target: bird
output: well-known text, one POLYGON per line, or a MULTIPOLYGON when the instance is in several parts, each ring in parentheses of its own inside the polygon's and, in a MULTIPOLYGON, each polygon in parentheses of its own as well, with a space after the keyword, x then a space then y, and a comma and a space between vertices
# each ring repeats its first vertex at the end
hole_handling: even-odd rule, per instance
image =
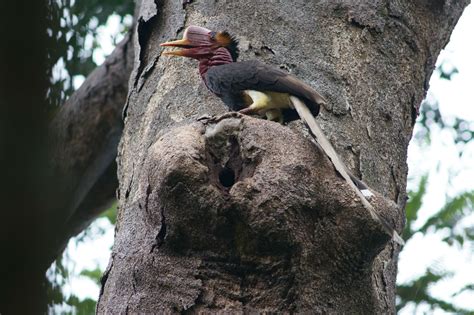
POLYGON ((339 157, 315 119, 320 110, 320 106, 327 103, 326 99, 309 85, 288 73, 258 60, 238 61, 239 53, 238 40, 227 31, 213 31, 203 27, 192 25, 185 29, 182 39, 161 43, 161 47, 175 47, 180 49, 163 51, 162 55, 186 57, 196 59, 199 63, 198 70, 203 82, 210 91, 220 98, 231 111, 237 111, 243 114, 256 114, 274 122, 284 123, 301 118, 306 124, 320 146, 333 164, 338 173, 342 176, 359 198, 364 206, 375 220, 379 222, 394 241, 402 245, 404 241, 390 224, 379 215, 367 199, 373 195, 367 185, 349 172, 348 169, 339 157))

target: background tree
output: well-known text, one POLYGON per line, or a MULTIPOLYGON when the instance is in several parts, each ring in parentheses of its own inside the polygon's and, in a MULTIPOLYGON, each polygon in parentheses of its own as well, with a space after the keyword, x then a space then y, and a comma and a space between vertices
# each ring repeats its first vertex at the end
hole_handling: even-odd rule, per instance
POLYGON ((57 2, 2 2, 0 9, 2 16, 2 33, 5 43, 0 50, 1 64, 1 126, 2 160, 4 178, 2 182, 1 241, 2 262, 0 266, 2 282, 0 286, 0 312, 5 313, 37 313, 45 310, 47 285, 45 278, 45 271, 62 250, 70 236, 77 233, 113 199, 117 183, 114 169, 115 147, 120 136, 121 124, 120 112, 126 97, 128 75, 125 48, 128 41, 123 42, 102 66, 92 72, 87 83, 73 95, 51 123, 51 115, 54 93, 49 81, 61 37, 71 35, 57 32, 57 23, 62 15, 55 11, 57 2), (27 295, 29 303, 24 303, 27 295))

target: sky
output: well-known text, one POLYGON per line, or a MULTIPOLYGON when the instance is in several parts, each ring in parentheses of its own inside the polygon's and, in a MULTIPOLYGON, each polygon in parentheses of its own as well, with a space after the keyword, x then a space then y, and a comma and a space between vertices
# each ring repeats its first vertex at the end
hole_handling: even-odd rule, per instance
MULTIPOLYGON (((474 190, 474 140, 464 147, 462 158, 458 155, 459 149, 452 140, 452 135, 449 131, 433 130, 431 146, 421 146, 413 140, 409 147, 408 157, 409 173, 408 190, 416 189, 422 175, 429 174, 428 191, 424 199, 416 225, 421 226, 427 218, 440 209, 448 197, 463 191, 474 190)), ((473 249, 468 246, 461 247, 450 247, 441 241, 443 233, 433 234, 429 232, 425 235, 415 235, 405 246, 400 256, 398 282, 402 283, 423 274, 428 266, 434 270, 453 272, 453 276, 430 289, 434 296, 443 298, 465 308, 474 309, 474 293, 465 293, 455 297, 450 296, 465 284, 474 283, 474 260, 473 249)), ((459 70, 450 81, 441 79, 436 74, 432 76, 427 98, 438 101, 440 110, 444 118, 448 120, 459 117, 470 121, 470 130, 474 129, 474 5, 470 5, 464 12, 457 25, 446 48, 441 52, 437 64, 451 65, 459 70)), ((70 241, 66 252, 73 264, 73 274, 64 288, 66 294, 72 292, 80 298, 90 297, 97 298, 100 288, 89 279, 77 275, 82 270, 100 268, 104 270, 108 262, 113 238, 114 229, 106 219, 98 219, 93 224, 92 229, 105 229, 105 234, 99 237, 92 237, 86 242, 70 241)), ((110 17, 107 27, 102 27, 99 33, 99 39, 102 49, 95 51, 93 57, 99 65, 113 49, 120 23, 119 16, 110 17)), ((409 307, 399 314, 421 314, 424 310, 422 306, 416 310, 409 307)), ((462 226, 474 226, 474 215, 470 215, 462 221, 462 226)), ((75 87, 80 86, 85 79, 78 76, 72 80, 75 87)), ((433 314, 447 314, 441 311, 433 314)))
MULTIPOLYGON (((417 189, 420 177, 424 174, 429 174, 427 194, 423 200, 416 226, 420 227, 426 220, 430 216, 441 208, 444 204, 447 196, 454 196, 460 192, 474 190, 474 140, 463 148, 463 156, 459 157, 459 148, 453 143, 453 135, 448 131, 435 128, 431 135, 432 140, 429 147, 419 146, 414 140, 410 143, 408 155, 409 174, 408 189, 417 189)), ((451 247, 440 240, 448 234, 444 233, 433 234, 429 232, 425 235, 416 235, 406 245, 400 254, 398 280, 400 284, 423 274, 427 266, 437 271, 445 271, 455 273, 452 277, 443 281, 431 289, 431 293, 436 297, 441 297, 467 309, 474 309, 474 293, 465 293, 453 298, 451 294, 455 292, 467 284, 474 284, 474 261, 473 248, 468 246, 461 247, 457 246, 451 247)), ((430 88, 426 98, 438 101, 440 111, 444 119, 448 120, 457 117, 470 121, 470 129, 474 131, 474 5, 470 4, 466 9, 452 34, 449 42, 438 58, 438 65, 443 63, 450 64, 460 71, 449 80, 441 79, 437 74, 433 75, 430 81, 430 88)), ((463 220, 462 226, 474 226, 474 210, 472 214, 463 220)), ((417 314, 422 312, 422 308, 415 312, 412 307, 399 314, 417 314)), ((445 314, 443 311, 434 314, 445 314)))

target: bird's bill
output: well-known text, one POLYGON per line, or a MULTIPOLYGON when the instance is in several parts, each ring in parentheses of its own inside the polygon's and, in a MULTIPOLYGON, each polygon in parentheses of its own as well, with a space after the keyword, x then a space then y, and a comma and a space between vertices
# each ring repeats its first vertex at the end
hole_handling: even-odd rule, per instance
MULTIPOLYGON (((188 39, 184 38, 183 39, 161 43, 160 46, 165 47, 177 47, 184 48, 191 47, 191 43, 188 39)), ((185 56, 185 50, 187 49, 181 49, 179 50, 171 50, 163 52, 163 55, 185 56)))
POLYGON ((169 47, 182 47, 191 46, 192 43, 186 38, 183 38, 183 39, 161 43, 160 46, 169 47))
POLYGON ((211 50, 213 44, 210 39, 209 35, 211 32, 210 30, 200 27, 194 26, 190 26, 184 31, 183 39, 172 41, 166 42, 159 45, 165 47, 172 47, 183 48, 178 50, 172 50, 163 52, 164 55, 184 56, 185 57, 198 58, 205 55, 209 54, 211 50))
POLYGON ((208 47, 191 47, 193 48, 188 48, 177 50, 166 51, 161 54, 165 55, 180 56, 184 57, 188 57, 197 59, 202 58, 208 56, 212 53, 212 49, 208 47))

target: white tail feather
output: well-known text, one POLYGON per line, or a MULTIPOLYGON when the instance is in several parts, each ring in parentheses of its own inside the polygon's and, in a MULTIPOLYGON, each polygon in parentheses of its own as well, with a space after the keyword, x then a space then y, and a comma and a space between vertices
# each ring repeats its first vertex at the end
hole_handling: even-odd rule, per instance
POLYGON ((360 189, 361 193, 365 196, 363 197, 369 198, 373 196, 374 195, 370 190, 366 189, 362 189, 361 191, 360 189))

